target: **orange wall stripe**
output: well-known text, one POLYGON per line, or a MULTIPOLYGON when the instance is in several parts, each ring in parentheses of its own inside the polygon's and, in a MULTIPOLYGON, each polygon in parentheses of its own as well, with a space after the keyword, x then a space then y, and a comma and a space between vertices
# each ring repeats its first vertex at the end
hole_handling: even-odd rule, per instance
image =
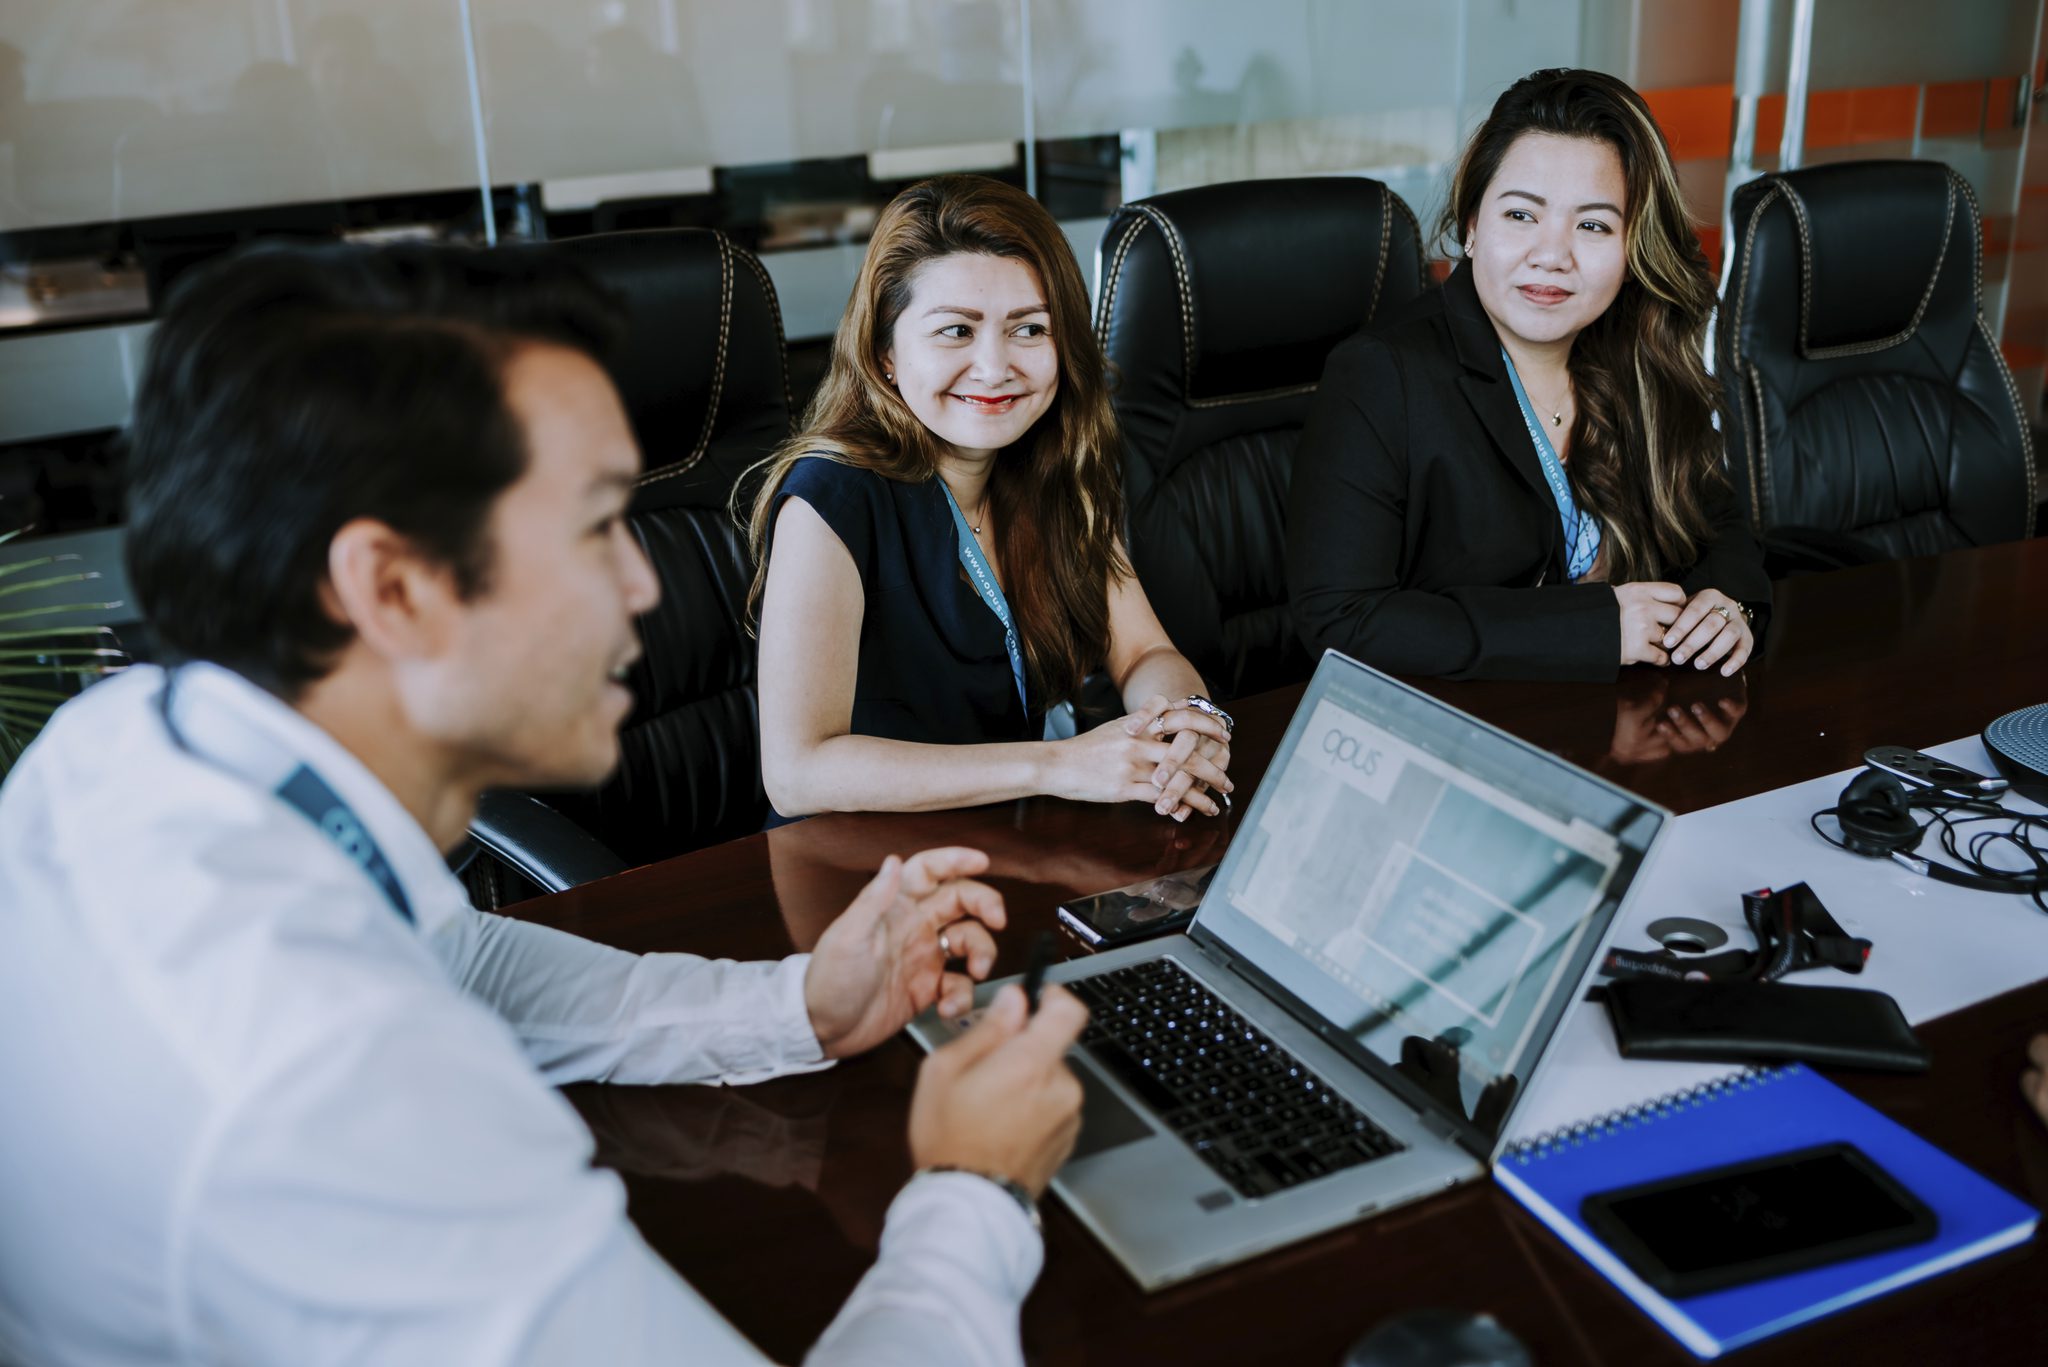
POLYGON ((1725 160, 1732 150, 1733 86, 1728 84, 1663 89, 1641 93, 1670 145, 1674 160, 1712 159, 1725 160))
POLYGON ((1929 138, 1972 138, 1982 134, 1985 113, 1986 82, 1975 81, 1931 84, 1927 86, 1922 125, 1922 136, 1929 138))

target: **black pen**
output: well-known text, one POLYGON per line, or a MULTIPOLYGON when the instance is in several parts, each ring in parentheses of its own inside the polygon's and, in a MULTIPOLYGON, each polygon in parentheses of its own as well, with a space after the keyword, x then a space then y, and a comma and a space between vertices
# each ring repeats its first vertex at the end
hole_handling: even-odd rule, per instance
POLYGON ((1023 989, 1027 999, 1027 1014, 1035 1014, 1039 1006, 1045 976, 1054 959, 1057 937, 1051 932, 1042 932, 1034 944, 1031 957, 1023 981, 1023 989))

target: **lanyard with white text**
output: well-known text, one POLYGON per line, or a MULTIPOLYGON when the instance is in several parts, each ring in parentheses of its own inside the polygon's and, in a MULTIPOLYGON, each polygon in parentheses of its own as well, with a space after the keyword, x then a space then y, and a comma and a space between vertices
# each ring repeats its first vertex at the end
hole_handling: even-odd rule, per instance
POLYGON ((1567 573, 1572 580, 1577 580, 1591 570, 1597 558, 1601 535, 1598 520, 1579 509, 1571 492, 1562 463, 1540 425, 1511 357, 1503 347, 1502 355, 1527 428, 1560 514, 1567 545, 1567 573))
POLYGON ((416 922, 404 890, 377 843, 352 810, 311 768, 301 763, 275 790, 275 795, 304 816, 379 887, 399 917, 410 926, 416 922))
MULTIPOLYGON (((412 926, 416 919, 401 883, 374 838, 346 802, 310 767, 301 761, 272 790, 274 795, 305 817, 377 886, 401 920, 412 926)), ((172 713, 175 669, 167 677, 158 699, 158 709, 169 737, 183 751, 218 767, 225 767, 207 759, 190 744, 175 723, 172 713)))
POLYGON ((1019 640, 1007 601, 990 565, 981 551, 974 533, 948 486, 940 478, 939 483, 948 503, 956 527, 960 561, 979 595, 1004 627, 1006 647, 1019 699, 1028 714, 1024 663, 1019 640))

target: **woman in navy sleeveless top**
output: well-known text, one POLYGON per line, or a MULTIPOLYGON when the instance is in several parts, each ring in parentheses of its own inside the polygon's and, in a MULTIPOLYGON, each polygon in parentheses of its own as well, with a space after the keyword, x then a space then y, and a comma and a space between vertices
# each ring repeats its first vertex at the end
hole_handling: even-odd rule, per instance
POLYGON ((926 181, 899 195, 879 220, 824 380, 801 434, 773 458, 750 524, 757 558, 763 779, 776 812, 786 817, 828 810, 931 810, 1044 794, 1099 801, 1144 800, 1163 815, 1215 814, 1228 799, 1229 720, 1202 696, 1202 679, 1167 638, 1123 554, 1119 443, 1078 267, 1051 215, 1022 191, 978 176, 926 181), (1078 737, 1044 740, 1044 715, 1105 667, 1130 711, 1078 737))

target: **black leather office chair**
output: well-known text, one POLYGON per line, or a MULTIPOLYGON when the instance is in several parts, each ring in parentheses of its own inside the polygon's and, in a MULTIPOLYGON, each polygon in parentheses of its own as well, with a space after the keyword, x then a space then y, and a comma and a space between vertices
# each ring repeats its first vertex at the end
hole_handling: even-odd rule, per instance
POLYGON ((2030 435, 2017 390, 1981 313, 1981 222, 1969 183, 1945 165, 1926 160, 1834 164, 1761 177, 1737 190, 1733 206, 1734 254, 1717 328, 1717 370, 1729 389, 1729 471, 1777 574, 1911 556, 2029 536, 2035 527, 2036 497, 2030 435))
MULTIPOLYGON (((622 730, 622 763, 614 779, 594 794, 492 795, 471 834, 522 876, 546 891, 757 830, 769 811, 760 779, 754 645, 743 620, 754 565, 728 504, 744 473, 790 434, 790 415, 779 305, 759 260, 714 230, 685 228, 601 235, 559 242, 542 249, 568 255, 619 296, 627 311, 627 335, 611 367, 643 453, 646 467, 627 518, 661 581, 662 602, 640 622, 645 653, 631 675, 637 705, 622 730), (552 828, 534 808, 544 805, 581 829, 552 828)), ((485 862, 468 875, 480 902, 506 896, 504 868, 485 862)))
POLYGON ((1425 284, 1422 239, 1411 210, 1383 184, 1364 178, 1303 178, 1230 183, 1171 192, 1122 206, 1103 236, 1097 333, 1113 369, 1115 407, 1122 425, 1131 554, 1142 585, 1172 639, 1221 697, 1237 697, 1306 678, 1312 665, 1292 626, 1284 574, 1285 503, 1299 433, 1330 349, 1379 313, 1420 293, 1425 284))

